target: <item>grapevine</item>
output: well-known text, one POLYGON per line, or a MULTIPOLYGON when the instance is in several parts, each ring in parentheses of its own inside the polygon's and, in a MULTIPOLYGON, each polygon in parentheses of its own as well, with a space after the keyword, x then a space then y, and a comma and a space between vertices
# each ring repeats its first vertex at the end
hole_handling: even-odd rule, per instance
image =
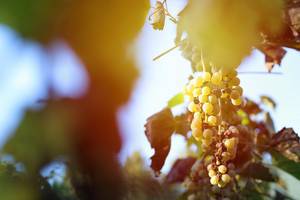
MULTIPOLYGON (((211 24, 197 25, 193 19, 188 17, 193 10, 192 5, 196 7, 200 5, 206 7, 205 0, 201 0, 198 4, 192 1, 180 13, 177 21, 177 34, 175 38, 175 47, 154 58, 154 61, 179 46, 182 56, 190 62, 192 73, 182 91, 183 99, 181 103, 186 102, 186 112, 172 119, 172 113, 166 109, 154 115, 147 120, 146 129, 146 134, 155 153, 152 157, 152 167, 156 172, 160 170, 170 149, 170 136, 172 131, 185 136, 188 148, 194 146, 197 150, 189 150, 191 157, 180 161, 188 170, 180 177, 172 178, 173 168, 166 179, 170 182, 184 182, 188 199, 248 199, 249 195, 247 190, 251 188, 260 195, 270 197, 264 190, 256 190, 265 186, 265 182, 272 181, 276 179, 264 163, 264 153, 269 151, 275 158, 273 140, 288 131, 284 129, 277 134, 273 128, 266 125, 266 121, 256 119, 258 115, 263 115, 271 119, 268 112, 260 108, 258 104, 244 97, 237 70, 236 59, 227 58, 222 62, 223 54, 233 55, 222 50, 227 48, 235 53, 235 47, 227 46, 219 46, 207 47, 204 38, 208 39, 207 30, 213 29, 211 24), (168 137, 154 144, 153 134, 164 134, 163 129, 167 132, 168 137), (265 176, 258 176, 249 172, 252 168, 264 171, 265 176), (170 123, 159 123, 161 118, 170 123), (156 127, 164 127, 161 131, 156 127), (195 160, 190 166, 191 159, 195 160), (192 25, 198 27, 193 29, 192 25), (217 54, 221 56, 216 58, 217 54)), ((269 72, 275 64, 279 64, 285 53, 281 46, 271 45, 268 40, 281 31, 273 29, 272 25, 261 28, 258 16, 257 24, 246 28, 256 33, 257 38, 244 39, 235 43, 243 43, 245 52, 254 47, 263 51, 266 57, 266 65, 269 72), (275 50, 276 57, 269 49, 275 50)), ((270 10, 266 7, 261 7, 262 11, 275 12, 281 9, 282 1, 277 1, 278 7, 270 10)), ((231 0, 232 5, 242 6, 247 3, 231 0)), ((276 105, 269 97, 262 97, 264 101, 276 105)), ((212 1, 217 5, 223 8, 224 4, 220 1, 212 1)), ((299 159, 297 156, 283 153, 286 157, 299 159)), ((267 19, 273 22, 280 21, 280 17, 267 19)), ((293 144, 299 147, 299 137, 293 144)), ((219 17, 218 14, 209 14, 210 17, 219 17)), ((259 1, 252 1, 251 6, 259 3, 259 1)), ((239 59, 246 55, 238 55, 239 59)), ((249 34, 242 31, 239 34, 249 34)), ((275 151, 283 152, 277 148, 275 151)), ((234 14, 240 14, 241 10, 234 14)), ((175 168, 180 164, 176 163, 175 168)), ((224 39, 224 34, 220 38, 224 39)), ((211 22, 209 18, 207 23, 211 22)), ((152 24, 155 30, 157 28, 152 24)), ((223 12, 219 10, 215 12, 223 12)))

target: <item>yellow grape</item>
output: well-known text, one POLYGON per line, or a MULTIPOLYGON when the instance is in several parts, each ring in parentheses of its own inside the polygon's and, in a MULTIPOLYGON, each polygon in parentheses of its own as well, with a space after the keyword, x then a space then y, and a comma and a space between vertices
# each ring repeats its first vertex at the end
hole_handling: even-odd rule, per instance
POLYGON ((218 176, 214 176, 210 178, 210 183, 213 185, 217 185, 219 181, 219 177, 218 176))
POLYGON ((212 94, 212 95, 209 96, 208 99, 210 103, 215 104, 219 101, 218 100, 216 96, 212 94))
POLYGON ((243 91, 242 87, 238 86, 234 86, 233 85, 232 90, 235 90, 239 92, 239 93, 241 97, 243 95, 243 91))
POLYGON ((196 97, 198 97, 201 93, 201 89, 199 88, 194 88, 193 92, 193 96, 196 97))
POLYGON ((230 96, 231 99, 236 99, 240 98, 240 94, 239 91, 235 90, 232 90, 230 96))
POLYGON ((208 72, 204 72, 202 78, 203 76, 203 80, 206 82, 209 82, 211 79, 211 74, 208 72))
POLYGON ((198 128, 194 128, 193 130, 192 128, 192 133, 193 137, 197 140, 200 140, 202 137, 202 129, 198 128))
POLYGON ((212 138, 204 138, 206 139, 202 139, 202 143, 207 146, 211 145, 212 143, 212 138))
POLYGON ((194 114, 194 118, 202 119, 200 118, 202 118, 202 114, 199 112, 195 112, 194 114))
POLYGON ((188 110, 191 112, 197 112, 198 110, 198 105, 193 102, 191 102, 188 106, 188 110))
POLYGON ((202 129, 202 122, 201 118, 194 118, 192 121, 191 125, 191 129, 193 130, 197 128, 198 129, 202 129))
POLYGON ((231 139, 226 139, 224 142, 224 144, 228 151, 231 152, 234 148, 235 150, 238 140, 237 142, 237 138, 229 138, 231 139))
POLYGON ((232 80, 230 81, 230 85, 234 86, 238 86, 240 83, 240 79, 237 77, 236 77, 232 78, 232 80))
POLYGON ((210 114, 212 114, 213 110, 213 105, 210 103, 204 103, 202 107, 202 109, 205 113, 210 114))
POLYGON ((203 132, 203 137, 206 138, 212 138, 213 134, 213 131, 210 129, 205 129, 203 132))
POLYGON ((193 80, 195 80, 194 83, 195 87, 202 87, 203 83, 204 82, 202 77, 198 76, 200 77, 197 77, 193 80))
POLYGON ((209 164, 208 166, 207 164, 207 169, 208 171, 213 169, 213 164, 209 164))
POLYGON ((218 175, 217 174, 215 170, 211 169, 211 171, 210 169, 208 173, 209 177, 211 177, 218 175))
POLYGON ((211 93, 211 89, 207 86, 206 86, 202 88, 202 94, 207 96, 211 93))
POLYGON ((228 174, 224 174, 221 176, 221 180, 226 184, 230 182, 231 178, 228 174))
POLYGON ((211 78, 211 82, 216 85, 220 85, 222 81, 222 74, 218 72, 217 72, 213 74, 211 78))
POLYGON ((225 184, 221 179, 218 183, 218 187, 221 188, 225 187, 226 186, 226 182, 225 184))
POLYGON ((227 171, 227 167, 225 165, 221 165, 218 167, 218 171, 223 174, 225 174, 227 171))
POLYGON ((232 104, 236 106, 238 106, 242 104, 242 99, 240 98, 236 99, 231 99, 232 104))
POLYGON ((208 124, 212 126, 216 126, 217 124, 217 117, 212 115, 213 116, 209 116, 208 119, 208 124))
POLYGON ((208 102, 208 96, 206 95, 201 94, 198 98, 200 103, 204 103, 208 102))

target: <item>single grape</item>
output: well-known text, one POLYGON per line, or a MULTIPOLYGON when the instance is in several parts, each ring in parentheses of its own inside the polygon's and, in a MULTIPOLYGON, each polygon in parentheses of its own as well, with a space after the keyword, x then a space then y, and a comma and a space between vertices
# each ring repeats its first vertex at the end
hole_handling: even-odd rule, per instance
POLYGON ((193 130, 192 128, 192 134, 195 139, 199 141, 202 137, 202 129, 198 128, 194 128, 193 130))
POLYGON ((231 178, 228 174, 224 174, 221 176, 221 180, 226 184, 230 182, 231 178))
POLYGON ((213 185, 217 185, 219 181, 219 177, 217 175, 210 178, 210 183, 213 185))
POLYGON ((233 85, 232 90, 236 90, 240 95, 241 97, 243 95, 243 91, 242 87, 238 86, 234 86, 233 85))
POLYGON ((218 167, 218 171, 223 174, 225 174, 227 171, 227 167, 225 165, 221 165, 218 167))
POLYGON ((235 86, 239 86, 240 82, 240 79, 237 77, 233 77, 231 81, 230 80, 230 85, 235 86))
POLYGON ((194 88, 193 92, 193 96, 196 97, 198 97, 201 93, 201 89, 199 88, 194 88))
POLYGON ((209 96, 208 99, 210 103, 215 104, 219 101, 218 100, 216 96, 217 95, 213 95, 213 94, 209 96))
POLYGON ((232 90, 230 96, 231 99, 236 99, 240 98, 240 94, 238 90, 232 90))
POLYGON ((203 137, 206 138, 212 138, 213 134, 213 131, 210 129, 205 129, 203 132, 203 137))
POLYGON ((213 105, 210 103, 204 103, 202 107, 203 111, 208 114, 212 114, 213 110, 213 105))
POLYGON ((198 76, 200 77, 196 77, 195 80, 194 84, 195 86, 196 87, 202 87, 203 83, 204 82, 202 77, 198 76))
POLYGON ((193 102, 191 102, 188 106, 188 110, 191 112, 197 112, 198 110, 198 105, 193 102))
POLYGON ((216 171, 212 169, 210 170, 209 170, 208 174, 211 179, 212 177, 217 175, 216 171))
POLYGON ((211 79, 211 74, 208 72, 204 72, 203 75, 203 79, 205 82, 209 82, 211 79))
POLYGON ((206 86, 202 88, 202 94, 207 96, 211 93, 211 89, 207 86, 206 86))
POLYGON ((216 85, 220 85, 220 84, 222 81, 222 77, 221 73, 217 72, 213 74, 211 78, 211 82, 216 85))
POLYGON ((212 126, 216 126, 217 124, 217 117, 212 115, 213 116, 209 116, 208 119, 208 124, 212 126))
POLYGON ((208 102, 208 96, 203 94, 201 94, 198 99, 199 99, 200 103, 203 103, 201 104, 208 102))
POLYGON ((194 118, 192 121, 191 125, 191 129, 193 130, 197 128, 198 129, 202 129, 202 122, 201 118, 194 118))
POLYGON ((242 104, 242 99, 240 98, 236 99, 231 99, 232 104, 236 106, 238 106, 242 104))

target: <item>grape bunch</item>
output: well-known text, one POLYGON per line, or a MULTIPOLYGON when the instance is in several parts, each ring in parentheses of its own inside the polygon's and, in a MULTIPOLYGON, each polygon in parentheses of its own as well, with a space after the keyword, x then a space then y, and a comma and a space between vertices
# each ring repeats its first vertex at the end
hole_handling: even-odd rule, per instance
MULTIPOLYGON (((186 97, 190 102, 188 106, 188 110, 193 113, 193 119, 191 123, 192 136, 200 143, 204 154, 206 155, 207 170, 211 185, 218 185, 219 187, 223 187, 230 182, 232 175, 233 174, 227 173, 235 167, 231 162, 236 156, 238 141, 239 130, 234 126, 229 126, 226 117, 225 109, 221 108, 229 105, 237 108, 241 106, 243 102, 242 96, 243 92, 242 88, 239 86, 240 81, 235 70, 229 70, 225 71, 224 69, 218 70, 212 68, 212 73, 205 71, 200 75, 194 75, 184 89, 184 93, 186 97)), ((234 109, 229 112, 237 112, 234 109)), ((234 114, 235 113, 231 113, 230 116, 234 114)))

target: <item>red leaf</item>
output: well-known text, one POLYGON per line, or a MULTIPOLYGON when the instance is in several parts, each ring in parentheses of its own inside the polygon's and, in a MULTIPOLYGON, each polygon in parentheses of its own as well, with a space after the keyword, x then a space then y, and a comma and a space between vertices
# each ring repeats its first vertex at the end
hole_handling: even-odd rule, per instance
POLYGON ((283 128, 283 129, 278 132, 278 133, 273 135, 270 145, 289 159, 293 160, 296 162, 300 162, 300 158, 299 154, 300 150, 300 139, 298 135, 294 131, 292 128, 283 128))
POLYGON ((266 68, 270 73, 274 66, 276 64, 280 65, 282 60, 286 53, 286 50, 285 50, 280 46, 265 44, 262 48, 262 50, 265 55, 265 60, 266 68))
POLYGON ((154 153, 154 154, 151 158, 151 168, 155 171, 156 175, 160 173, 160 170, 163 166, 166 158, 170 150, 170 146, 171 144, 170 140, 171 136, 175 130, 176 124, 175 120, 171 111, 169 108, 166 108, 161 111, 155 114, 148 118, 146 123, 145 126, 145 133, 147 138, 155 152, 154 153))
POLYGON ((186 176, 188 176, 189 172, 190 172, 191 168, 195 162, 196 160, 196 158, 189 157, 187 158, 175 160, 177 161, 175 162, 167 176, 167 182, 170 183, 183 182, 186 176))

